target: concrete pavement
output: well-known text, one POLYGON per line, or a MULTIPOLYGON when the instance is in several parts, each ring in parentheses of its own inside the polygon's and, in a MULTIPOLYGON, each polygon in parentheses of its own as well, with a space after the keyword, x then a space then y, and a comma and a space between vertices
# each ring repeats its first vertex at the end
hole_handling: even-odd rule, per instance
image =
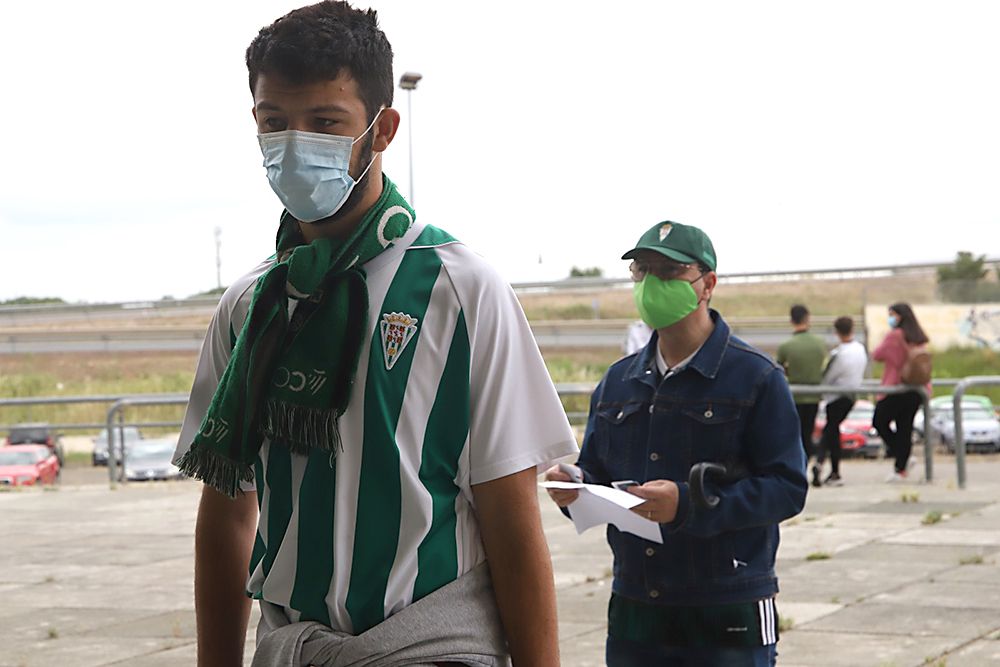
MULTIPOLYGON (((953 460, 937 457, 935 482, 890 485, 883 482, 889 462, 844 462, 845 487, 810 490, 806 512, 784 524, 778 567, 781 586, 778 608, 785 627, 779 646, 779 665, 823 666, 1000 665, 1000 457, 971 457, 968 489, 957 489, 953 460)), ((162 667, 195 664, 192 576, 193 526, 200 485, 190 482, 130 485, 113 491, 104 484, 65 485, 54 491, 28 490, 0 494, 0 667, 136 665, 162 667)), ((544 497, 543 515, 556 573, 563 664, 572 667, 603 666, 604 619, 610 584, 610 556, 600 528, 579 535, 544 497)))

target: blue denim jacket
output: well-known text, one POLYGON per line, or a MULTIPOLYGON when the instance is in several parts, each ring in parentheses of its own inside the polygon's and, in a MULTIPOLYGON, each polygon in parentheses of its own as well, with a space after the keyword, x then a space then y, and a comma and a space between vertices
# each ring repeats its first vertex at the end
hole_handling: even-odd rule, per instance
POLYGON ((774 566, 779 537, 778 522, 798 514, 804 506, 807 483, 798 416, 783 372, 770 358, 734 336, 720 314, 710 310, 716 328, 686 368, 659 383, 655 359, 656 333, 645 349, 612 365, 592 396, 587 428, 578 464, 587 483, 607 484, 617 480, 674 480, 680 489, 677 517, 672 523, 662 525, 663 545, 651 542, 609 526, 607 536, 614 555, 614 593, 649 603, 680 605, 724 604, 762 599, 778 592, 774 566), (703 460, 744 467, 746 477, 726 484, 707 479, 705 488, 722 499, 714 509, 705 510, 690 501, 687 479, 692 465, 703 460))

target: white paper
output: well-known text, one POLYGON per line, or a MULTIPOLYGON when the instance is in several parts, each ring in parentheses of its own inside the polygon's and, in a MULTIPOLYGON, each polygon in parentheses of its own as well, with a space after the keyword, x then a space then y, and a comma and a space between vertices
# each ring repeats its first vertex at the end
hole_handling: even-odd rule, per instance
POLYGON ((578 532, 581 533, 594 526, 609 523, 621 530, 654 542, 663 544, 662 534, 658 523, 634 513, 630 509, 646 501, 625 491, 601 485, 556 481, 547 481, 540 484, 545 488, 571 490, 579 490, 578 498, 567 508, 578 532))

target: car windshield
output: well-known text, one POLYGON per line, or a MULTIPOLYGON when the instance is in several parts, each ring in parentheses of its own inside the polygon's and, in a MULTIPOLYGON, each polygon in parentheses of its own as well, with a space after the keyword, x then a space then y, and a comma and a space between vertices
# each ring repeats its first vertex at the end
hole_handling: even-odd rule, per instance
POLYGON ((174 444, 168 440, 166 441, 141 441, 134 444, 126 450, 126 457, 130 462, 139 461, 169 460, 172 456, 174 451, 174 444))
POLYGON ((44 428, 19 428, 17 429, 12 429, 8 437, 10 444, 39 443, 45 443, 48 437, 48 431, 44 428))
MULTIPOLYGON (((124 435, 124 439, 127 444, 137 440, 143 439, 137 428, 133 427, 127 427, 123 429, 124 435)), ((103 429, 99 434, 96 439, 97 444, 106 445, 108 440, 108 436, 107 429, 103 429)), ((113 431, 116 442, 119 436, 119 429, 115 428, 113 431)))
MULTIPOLYGON (((987 420, 994 419, 994 415, 988 410, 977 404, 963 404, 962 409, 962 415, 963 419, 987 420)), ((939 410, 936 414, 945 419, 950 421, 954 421, 954 409, 950 406, 939 410)))
POLYGON ((866 406, 852 408, 846 419, 853 420, 871 420, 874 413, 874 409, 866 406))
POLYGON ((31 451, 6 451, 0 450, 0 466, 30 466, 43 459, 39 452, 31 451))

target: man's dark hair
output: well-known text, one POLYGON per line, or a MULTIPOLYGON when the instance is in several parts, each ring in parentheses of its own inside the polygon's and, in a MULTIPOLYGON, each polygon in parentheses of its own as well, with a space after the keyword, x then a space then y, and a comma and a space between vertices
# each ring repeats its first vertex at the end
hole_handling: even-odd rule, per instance
POLYGON ((853 319, 848 316, 840 316, 834 322, 834 328, 837 333, 842 336, 849 336, 853 331, 853 319))
POLYGON ((809 315, 809 311, 804 305, 796 304, 791 307, 790 312, 790 319, 793 324, 798 325, 803 324, 809 315))
POLYGON ((381 107, 392 105, 394 88, 392 76, 392 51, 390 43, 379 27, 376 10, 358 10, 341 1, 326 0, 317 4, 296 9, 262 29, 247 49, 246 56, 251 94, 261 73, 272 73, 296 85, 336 79, 345 67, 356 81, 370 122, 381 107))

